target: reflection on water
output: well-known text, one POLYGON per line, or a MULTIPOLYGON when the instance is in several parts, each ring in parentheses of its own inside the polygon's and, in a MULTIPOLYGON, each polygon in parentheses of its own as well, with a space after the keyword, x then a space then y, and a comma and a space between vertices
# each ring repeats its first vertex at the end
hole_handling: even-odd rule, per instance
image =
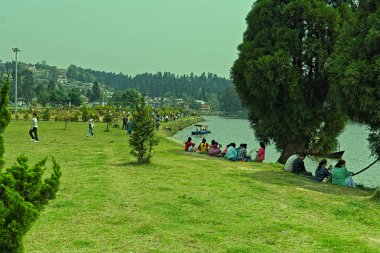
MULTIPOLYGON (((238 145, 241 143, 248 143, 248 150, 254 154, 259 147, 259 143, 255 138, 253 131, 249 125, 249 121, 245 119, 232 119, 215 116, 205 116, 204 124, 208 125, 211 133, 205 136, 209 144, 213 138, 224 146, 234 141, 238 145)), ((346 128, 342 135, 338 138, 340 145, 340 149, 345 151, 343 158, 346 162, 348 170, 355 172, 361 170, 372 162, 374 158, 370 156, 367 139, 368 131, 366 127, 351 123, 346 128)), ((380 164, 379 162, 366 171, 354 177, 355 181, 366 186, 373 187, 380 185, 380 164)), ((280 154, 275 150, 274 145, 269 145, 266 149, 266 158, 265 162, 276 162, 280 154)), ((194 131, 193 127, 188 127, 174 135, 174 138, 184 142, 191 136, 191 131, 194 131)), ((308 170, 314 172, 318 162, 310 159, 306 157, 305 163, 308 170)), ((193 137, 193 141, 197 144, 201 142, 201 137, 193 137)), ((328 163, 334 165, 337 161, 329 159, 328 163)))

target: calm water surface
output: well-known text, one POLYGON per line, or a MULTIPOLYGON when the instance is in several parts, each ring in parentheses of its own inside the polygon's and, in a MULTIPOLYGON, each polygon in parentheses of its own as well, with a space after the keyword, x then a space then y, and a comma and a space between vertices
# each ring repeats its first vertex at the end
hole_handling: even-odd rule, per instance
MULTIPOLYGON (((208 125, 209 129, 212 133, 205 136, 210 144, 212 138, 222 144, 224 149, 226 144, 234 142, 238 145, 241 143, 248 143, 248 151, 259 149, 259 143, 255 138, 253 130, 249 127, 249 121, 244 119, 232 119, 215 116, 205 116, 205 121, 201 123, 208 125)), ((350 123, 338 139, 340 144, 340 149, 345 151, 343 158, 346 160, 346 165, 349 170, 354 172, 362 169, 371 163, 374 159, 370 154, 368 147, 367 137, 369 132, 365 126, 361 126, 356 124, 350 123)), ((380 163, 378 163, 366 171, 354 177, 355 181, 366 186, 371 187, 380 186, 380 163)), ((280 155, 275 149, 273 145, 266 146, 266 158, 265 162, 276 162, 280 155)), ((191 136, 191 131, 194 131, 194 127, 188 127, 174 135, 174 138, 184 142, 191 136)), ((305 158, 305 164, 308 170, 314 173, 318 162, 305 158)), ((198 145, 202 139, 198 137, 193 137, 193 141, 198 145)), ((329 164, 335 165, 336 160, 328 160, 329 164)))

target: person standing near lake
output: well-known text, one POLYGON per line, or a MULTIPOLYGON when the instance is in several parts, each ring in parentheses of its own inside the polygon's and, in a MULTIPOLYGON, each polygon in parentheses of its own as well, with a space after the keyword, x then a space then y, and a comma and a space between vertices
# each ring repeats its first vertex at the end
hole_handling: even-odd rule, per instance
POLYGON ((339 160, 335 166, 332 171, 332 183, 338 185, 351 187, 355 188, 357 186, 356 185, 352 177, 352 175, 353 173, 347 170, 345 160, 339 160))
POLYGON ((39 142, 38 136, 37 134, 38 126, 37 113, 35 112, 34 111, 32 121, 32 125, 29 131, 29 135, 31 136, 31 141, 35 142, 39 142))
POLYGON ((92 137, 94 136, 93 132, 94 122, 92 116, 90 116, 88 122, 88 128, 87 137, 91 136, 92 137))

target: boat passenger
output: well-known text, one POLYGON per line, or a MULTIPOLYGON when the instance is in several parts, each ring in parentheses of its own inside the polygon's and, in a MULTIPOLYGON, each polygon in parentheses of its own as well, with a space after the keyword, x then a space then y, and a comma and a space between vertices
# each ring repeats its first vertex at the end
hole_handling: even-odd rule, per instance
POLYGON ((255 160, 253 161, 258 162, 263 162, 265 158, 265 144, 264 142, 260 142, 260 147, 258 151, 257 150, 257 155, 255 160))
POLYGON ((357 186, 356 185, 352 177, 352 175, 353 173, 347 170, 345 161, 343 160, 339 160, 335 166, 332 171, 332 183, 338 185, 346 186, 355 188, 357 186))
MULTIPOLYGON (((331 180, 331 174, 327 168, 327 161, 326 159, 322 159, 319 163, 319 164, 315 172, 315 180, 319 182, 325 181, 327 182, 331 180)), ((331 165, 330 166, 331 168, 331 165)))
POLYGON ((209 155, 212 156, 219 156, 221 155, 221 151, 219 147, 218 142, 217 143, 214 139, 213 141, 212 139, 211 144, 209 151, 209 155))
POLYGON ((190 137, 189 137, 187 142, 185 142, 185 151, 193 151, 193 149, 195 145, 196 144, 192 142, 192 138, 190 137))
POLYGON ((307 176, 312 176, 312 173, 307 171, 306 171, 304 163, 303 159, 304 160, 306 156, 306 154, 304 153, 300 153, 298 157, 297 157, 293 163, 293 168, 292 172, 296 174, 301 174, 307 176))
POLYGON ((225 156, 223 157, 226 159, 232 161, 237 161, 238 159, 236 149, 236 144, 234 143, 230 143, 225 156))
POLYGON ((207 143, 205 138, 203 138, 201 143, 199 144, 198 149, 200 152, 208 152, 209 146, 209 144, 207 143))

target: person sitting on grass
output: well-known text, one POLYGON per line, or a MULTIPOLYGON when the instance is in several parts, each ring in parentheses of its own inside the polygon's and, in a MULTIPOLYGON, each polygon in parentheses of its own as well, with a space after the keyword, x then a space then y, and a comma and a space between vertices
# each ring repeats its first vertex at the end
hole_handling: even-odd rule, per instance
POLYGON ((219 156, 221 155, 221 151, 218 145, 218 141, 217 143, 214 139, 213 141, 212 139, 209 151, 209 155, 212 156, 219 156))
POLYGON ((296 174, 301 174, 307 176, 312 176, 312 173, 307 171, 306 171, 304 163, 303 159, 304 160, 306 156, 306 154, 304 153, 300 153, 298 157, 294 160, 293 167, 293 168, 292 172, 296 174))
POLYGON ((221 156, 224 157, 225 157, 226 154, 230 144, 226 145, 226 148, 222 151, 221 156))
POLYGON ((240 144, 240 148, 238 152, 238 160, 241 161, 248 162, 252 161, 250 156, 247 155, 247 144, 243 143, 244 144, 240 144))
POLYGON ((238 161, 237 152, 235 146, 236 148, 236 144, 234 143, 230 143, 225 156, 223 157, 226 159, 232 161, 238 161))
POLYGON ((351 187, 355 188, 357 186, 356 185, 352 177, 352 175, 353 173, 347 170, 345 160, 339 160, 335 166, 332 171, 332 183, 338 185, 351 187))
MULTIPOLYGON (((315 172, 315 181, 322 182, 324 181, 329 182, 331 179, 331 174, 327 168, 326 169, 327 164, 327 160, 326 159, 322 159, 319 163, 319 164, 315 172)), ((331 164, 330 167, 331 169, 331 164)))
POLYGON ((190 137, 189 137, 187 142, 185 142, 185 151, 191 152, 192 151, 193 151, 195 145, 196 144, 192 142, 192 138, 190 137))
POLYGON ((209 146, 209 144, 207 143, 205 138, 203 138, 201 143, 199 144, 198 149, 200 152, 208 152, 209 146))
POLYGON ((254 161, 255 162, 263 162, 265 158, 265 143, 263 142, 261 142, 259 143, 260 147, 258 151, 257 150, 257 155, 254 161))
POLYGON ((294 161, 298 158, 299 154, 298 151, 297 153, 293 155, 288 158, 285 164, 284 169, 287 172, 292 172, 293 170, 293 165, 294 161))

